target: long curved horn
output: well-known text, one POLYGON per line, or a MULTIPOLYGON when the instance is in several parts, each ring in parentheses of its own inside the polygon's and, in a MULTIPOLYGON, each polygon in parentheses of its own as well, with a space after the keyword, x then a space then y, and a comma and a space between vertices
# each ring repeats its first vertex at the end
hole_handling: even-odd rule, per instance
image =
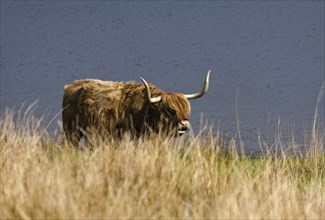
POLYGON ((201 97, 207 92, 209 85, 209 79, 211 71, 212 70, 209 70, 206 76, 204 85, 201 91, 202 92, 191 94, 184 94, 184 96, 188 99, 193 99, 201 97))
POLYGON ((161 96, 155 97, 151 97, 151 92, 148 84, 141 76, 140 79, 141 79, 143 83, 146 88, 147 93, 147 97, 150 103, 155 104, 153 103, 157 103, 161 101, 161 96))

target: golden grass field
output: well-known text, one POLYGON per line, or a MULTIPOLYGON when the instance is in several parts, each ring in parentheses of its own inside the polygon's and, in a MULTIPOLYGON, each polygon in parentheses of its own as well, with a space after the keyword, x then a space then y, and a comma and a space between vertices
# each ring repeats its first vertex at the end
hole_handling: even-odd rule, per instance
POLYGON ((133 140, 127 137, 120 141, 108 142, 102 139, 95 139, 91 142, 95 147, 91 150, 79 150, 70 147, 56 138, 42 126, 42 120, 35 118, 28 108, 25 113, 8 112, 1 116, 0 125, 0 151, 1 155, 0 164, 0 219, 109 219, 156 219, 160 218, 203 219, 325 219, 325 155, 324 151, 325 131, 317 126, 315 118, 312 134, 305 142, 306 153, 301 154, 287 155, 283 152, 278 155, 267 153, 258 157, 239 155, 236 150, 236 138, 229 137, 225 138, 218 132, 182 139, 163 138, 161 135, 154 139, 140 140, 133 140))

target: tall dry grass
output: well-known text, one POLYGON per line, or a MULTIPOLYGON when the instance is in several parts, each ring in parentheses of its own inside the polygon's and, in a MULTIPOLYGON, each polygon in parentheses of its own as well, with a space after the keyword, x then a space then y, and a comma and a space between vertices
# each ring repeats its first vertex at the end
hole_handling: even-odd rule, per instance
POLYGON ((34 117, 30 108, 18 114, 9 111, 2 116, 0 122, 0 174, 0 196, 0 219, 77 219, 100 218, 128 219, 132 218, 166 218, 253 219, 325 219, 325 158, 324 149, 325 137, 324 130, 314 129, 312 137, 306 143, 306 148, 311 149, 306 154, 288 155, 284 154, 274 155, 269 153, 255 158, 236 154, 236 138, 225 137, 218 132, 185 139, 158 138, 143 140, 133 140, 127 137, 117 142, 107 142, 100 139, 92 140, 93 149, 82 151, 69 147, 47 132, 42 126, 42 121, 34 117))

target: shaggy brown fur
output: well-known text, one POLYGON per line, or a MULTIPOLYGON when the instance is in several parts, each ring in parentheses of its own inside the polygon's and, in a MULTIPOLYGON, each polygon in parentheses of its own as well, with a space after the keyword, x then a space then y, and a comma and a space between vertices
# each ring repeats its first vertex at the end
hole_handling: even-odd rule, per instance
POLYGON ((167 131, 181 129, 179 126, 184 121, 188 121, 190 113, 190 105, 187 99, 182 94, 174 93, 166 93, 150 84, 150 90, 153 97, 158 96, 163 97, 159 103, 152 104, 147 100, 145 85, 132 82, 126 82, 128 83, 88 79, 84 80, 78 80, 69 85, 66 85, 64 89, 63 106, 62 118, 64 131, 67 138, 73 145, 77 145, 81 136, 91 130, 99 131, 103 134, 108 135, 119 136, 126 131, 138 136, 148 133, 152 131, 157 132, 161 129, 167 131))

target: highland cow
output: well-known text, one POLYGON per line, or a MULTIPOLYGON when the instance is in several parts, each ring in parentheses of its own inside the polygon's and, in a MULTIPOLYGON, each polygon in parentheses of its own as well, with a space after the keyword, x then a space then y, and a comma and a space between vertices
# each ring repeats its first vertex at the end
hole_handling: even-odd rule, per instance
POLYGON ((100 134, 109 135, 114 138, 122 136, 124 132, 129 132, 134 136, 139 136, 162 131, 169 134, 182 135, 190 128, 189 118, 190 112, 190 105, 188 99, 193 99, 198 98, 204 95, 208 89, 211 69, 206 76, 204 85, 201 92, 193 94, 167 93, 148 83, 141 77, 142 83, 138 84, 134 82, 123 82, 103 81, 94 79, 76 80, 71 84, 64 87, 63 105, 62 116, 64 133, 68 141, 74 145, 78 145, 81 137, 90 132, 100 132, 100 134))

